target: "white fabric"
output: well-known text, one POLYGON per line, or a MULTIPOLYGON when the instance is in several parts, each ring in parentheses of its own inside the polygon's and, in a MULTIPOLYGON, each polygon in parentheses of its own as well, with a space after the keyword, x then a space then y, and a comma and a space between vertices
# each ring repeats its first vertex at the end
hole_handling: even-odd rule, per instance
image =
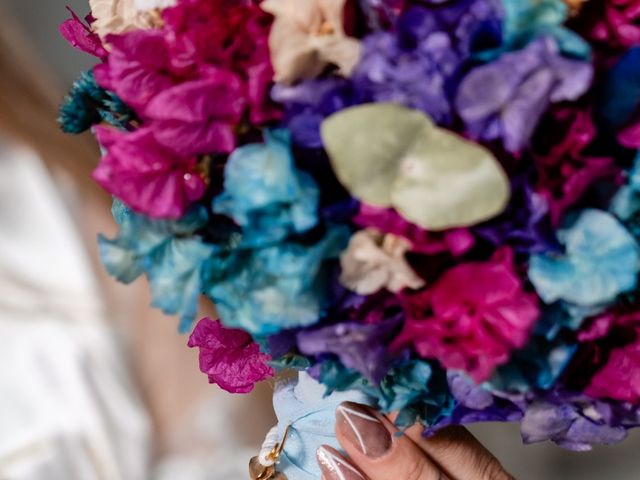
POLYGON ((54 186, 39 160, 28 151, 10 149, 0 143, 0 480, 143 480, 148 478, 150 431, 147 415, 135 396, 122 355, 106 322, 96 284, 81 241, 54 186))

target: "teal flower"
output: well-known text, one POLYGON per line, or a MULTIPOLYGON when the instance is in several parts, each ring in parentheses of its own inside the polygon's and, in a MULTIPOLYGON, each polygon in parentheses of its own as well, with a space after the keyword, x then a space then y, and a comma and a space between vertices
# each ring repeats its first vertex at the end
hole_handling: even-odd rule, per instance
POLYGON ((401 427, 409 427, 419 420, 426 425, 432 424, 440 418, 447 415, 453 408, 453 399, 449 391, 446 375, 444 371, 436 365, 420 360, 412 360, 393 367, 380 384, 379 405, 384 412, 400 412, 395 423, 401 427))
POLYGON ((518 50, 537 38, 545 36, 553 37, 559 46, 561 51, 567 56, 584 59, 589 59, 591 50, 589 44, 576 33, 563 26, 568 18, 569 11, 566 2, 559 0, 502 0, 504 10, 503 33, 503 45, 502 49, 485 52, 482 56, 493 58, 503 51, 518 50))
POLYGON ((289 132, 285 130, 265 131, 265 143, 246 145, 235 150, 231 155, 225 168, 224 192, 213 201, 214 212, 231 217, 243 229, 243 246, 259 246, 280 241, 293 234, 306 232, 317 225, 318 216, 319 189, 310 175, 295 168, 289 132))
POLYGON ((571 227, 559 233, 559 240, 565 246, 566 254, 560 257, 548 254, 532 256, 529 268, 529 277, 540 297, 548 304, 561 300, 580 309, 589 309, 602 306, 614 300, 618 295, 635 289, 637 285, 637 277, 640 266, 640 257, 637 243, 627 229, 612 214, 591 208, 583 211, 579 217, 571 227))
POLYGON ((116 200, 113 207, 113 215, 120 227, 117 237, 113 239, 108 239, 101 235, 98 240, 101 258, 108 272, 123 283, 130 283, 143 274, 149 278, 152 296, 152 305, 170 315, 180 315, 180 331, 185 332, 189 330, 197 313, 198 298, 202 291, 202 277, 203 267, 214 252, 216 247, 202 242, 195 232, 206 223, 207 217, 203 209, 194 209, 179 221, 155 220, 133 212, 116 200))
POLYGON ((209 263, 206 293, 213 301, 224 324, 230 327, 243 329, 255 336, 272 335, 282 330, 311 325, 318 321, 324 309, 327 291, 326 260, 337 258, 348 242, 350 231, 345 227, 331 227, 319 241, 310 245, 288 241, 253 249, 238 249, 225 256, 215 256, 209 263))

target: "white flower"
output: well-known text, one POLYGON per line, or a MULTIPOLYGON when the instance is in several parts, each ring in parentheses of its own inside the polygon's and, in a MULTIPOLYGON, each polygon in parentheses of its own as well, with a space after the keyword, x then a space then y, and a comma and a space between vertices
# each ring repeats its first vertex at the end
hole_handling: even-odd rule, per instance
POLYGON ((146 28, 153 28, 161 25, 161 20, 156 10, 158 8, 164 8, 175 3, 175 0, 89 0, 93 16, 96 20, 93 27, 100 37, 104 38, 108 34, 112 34, 122 33, 133 29, 146 28))
POLYGON ((343 13, 346 0, 266 0, 260 5, 263 9, 276 17, 271 31, 269 42, 271 57, 275 72, 275 81, 288 84, 303 79, 316 77, 323 72, 328 65, 336 65, 342 75, 348 76, 360 59, 361 47, 359 40, 346 36, 343 26, 343 13))
POLYGON ((384 234, 374 229, 365 229, 354 234, 350 241, 348 248, 342 254, 340 259, 342 270, 340 281, 345 287, 362 295, 372 294, 384 288, 395 293, 407 288, 418 289, 425 285, 425 281, 416 274, 406 260, 405 255, 410 249, 411 245, 406 239, 390 234, 384 234))

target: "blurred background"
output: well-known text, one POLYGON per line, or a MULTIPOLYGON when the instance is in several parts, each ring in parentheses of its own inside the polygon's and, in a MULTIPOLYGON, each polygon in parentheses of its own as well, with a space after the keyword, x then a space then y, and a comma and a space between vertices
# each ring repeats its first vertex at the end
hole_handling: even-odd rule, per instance
MULTIPOLYGON (((101 407, 92 417, 89 405, 60 398, 60 410, 51 410, 53 418, 64 412, 86 419, 71 433, 81 439, 80 444, 62 438, 54 439, 45 445, 39 440, 31 446, 24 432, 30 428, 41 433, 51 422, 42 411, 55 400, 47 388, 12 399, 8 383, 19 381, 15 368, 20 352, 11 357, 11 350, 1 339, 7 337, 7 330, 0 325, 0 391, 0 480, 55 479, 143 480, 148 479, 194 480, 241 479, 248 459, 273 420, 269 410, 269 384, 250 398, 232 398, 207 385, 206 378, 197 371, 197 355, 186 348, 186 338, 175 335, 175 323, 147 309, 146 287, 142 285, 124 290, 104 278, 95 264, 94 240, 96 233, 114 231, 108 213, 108 199, 90 185, 87 175, 95 152, 86 140, 67 138, 61 141, 75 144, 69 151, 83 157, 75 179, 56 169, 54 163, 45 161, 47 174, 55 178, 65 200, 60 204, 79 231, 79 237, 88 251, 85 271, 98 278, 99 297, 118 308, 97 314, 109 317, 105 322, 115 331, 114 339, 89 342, 86 338, 100 338, 105 332, 52 327, 60 323, 48 318, 35 321, 30 313, 32 326, 44 332, 43 349, 31 331, 9 330, 41 353, 56 342, 56 330, 65 331, 60 350, 49 352, 54 363, 72 349, 102 387, 88 393, 79 393, 77 398, 112 401, 118 408, 101 407), (82 475, 84 466, 72 461, 74 449, 92 449, 95 461, 104 463, 101 477, 82 475), (108 438, 115 428, 129 432, 132 441, 126 445, 108 447, 108 438), (114 352, 113 364, 92 365, 97 344, 114 352), (16 401, 23 406, 21 412, 29 425, 3 414, 1 409, 15 406, 16 401), (35 396, 39 401, 29 410, 29 401, 35 396), (118 397, 123 391, 132 398, 126 401, 118 397), (90 440, 88 446, 82 436, 85 429, 90 440), (59 463, 54 457, 68 459, 59 463), (100 378, 100 367, 106 371, 100 378), (251 416, 243 415, 250 408, 251 416)), ((566 452, 548 443, 523 448, 516 425, 483 425, 471 429, 519 480, 640 480, 640 432, 634 432, 619 446, 598 448, 588 453, 566 452)), ((58 34, 57 27, 67 17, 66 4, 83 16, 88 9, 86 0, 1 0, 0 5, 11 13, 17 23, 9 26, 20 31, 34 50, 20 48, 14 52, 0 52, 0 56, 27 55, 29 63, 44 66, 51 74, 50 78, 42 69, 41 75, 51 87, 51 95, 56 101, 80 72, 93 64, 93 59, 70 48, 58 34)), ((40 229, 30 251, 38 250, 45 263, 61 256, 48 232, 40 229)), ((51 382, 51 372, 42 373, 47 356, 35 360, 35 368, 24 375, 39 375, 51 382)), ((10 188, 6 181, 7 171, 0 168, 0 187, 10 188)), ((0 205, 0 219, 10 213, 0 205)), ((12 211, 19 203, 12 197, 12 211)), ((75 375, 90 375, 80 369, 75 375)), ((0 241, 0 269, 3 258, 0 241)), ((0 188, 0 198, 7 198, 0 188)), ((71 268, 66 259, 64 269, 71 268)), ((0 298, 0 310, 5 306, 0 298)))

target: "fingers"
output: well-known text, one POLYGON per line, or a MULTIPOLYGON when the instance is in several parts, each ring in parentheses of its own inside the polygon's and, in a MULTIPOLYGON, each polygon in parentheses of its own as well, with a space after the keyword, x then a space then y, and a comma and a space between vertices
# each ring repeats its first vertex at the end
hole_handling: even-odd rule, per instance
POLYGON ((340 453, 331 447, 327 446, 323 446, 318 449, 317 454, 318 463, 321 469, 323 480, 367 480, 363 473, 340 453))
POLYGON ((423 426, 417 425, 405 431, 405 434, 431 458, 449 478, 459 480, 513 480, 512 476, 506 472, 498 460, 470 433, 463 427, 447 427, 428 438, 422 437, 423 426))
MULTIPOLYGON (((444 479, 439 469, 419 447, 406 436, 397 434, 397 428, 386 418, 361 405, 350 403, 346 403, 339 406, 336 415, 337 422, 336 431, 338 440, 351 460, 350 465, 356 465, 368 480, 387 480, 392 479, 415 480, 440 480, 444 479)), ((326 480, 352 480, 347 477, 343 478, 339 476, 331 477, 324 473, 326 480)))

